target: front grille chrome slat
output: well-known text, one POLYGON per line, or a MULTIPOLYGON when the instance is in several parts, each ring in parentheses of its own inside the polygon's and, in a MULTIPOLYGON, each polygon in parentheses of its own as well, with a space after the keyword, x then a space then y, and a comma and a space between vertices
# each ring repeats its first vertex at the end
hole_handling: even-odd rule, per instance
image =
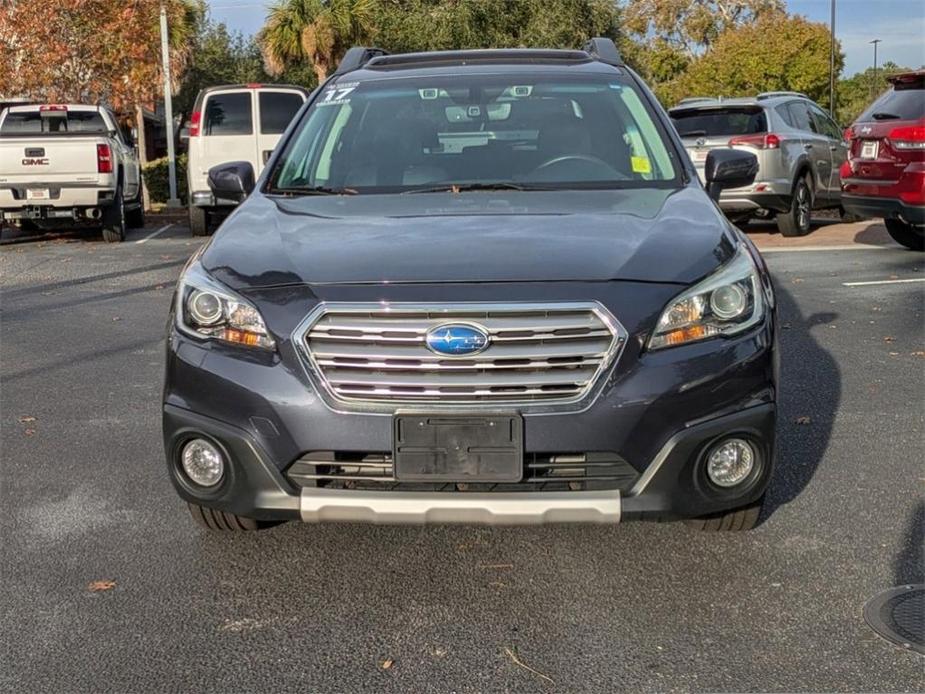
POLYGON ((482 405, 490 407, 495 403, 514 403, 525 406, 577 402, 588 394, 614 360, 627 335, 617 321, 598 303, 528 304, 451 304, 431 306, 325 303, 310 316, 296 338, 322 385, 338 401, 360 404, 400 405, 404 402, 482 405), (488 345, 479 353, 457 356, 434 353, 425 342, 429 330, 455 323, 479 326, 489 335, 488 345))

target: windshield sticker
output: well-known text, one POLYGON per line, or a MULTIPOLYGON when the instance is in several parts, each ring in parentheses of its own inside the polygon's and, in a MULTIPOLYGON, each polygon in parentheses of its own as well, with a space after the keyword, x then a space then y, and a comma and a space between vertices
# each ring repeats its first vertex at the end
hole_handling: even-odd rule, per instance
POLYGON ((352 83, 346 83, 331 87, 325 90, 318 104, 320 106, 340 105, 349 103, 349 95, 359 86, 357 81, 352 83))
POLYGON ((644 174, 651 174, 651 164, 648 157, 640 156, 631 156, 631 165, 633 173, 644 174))

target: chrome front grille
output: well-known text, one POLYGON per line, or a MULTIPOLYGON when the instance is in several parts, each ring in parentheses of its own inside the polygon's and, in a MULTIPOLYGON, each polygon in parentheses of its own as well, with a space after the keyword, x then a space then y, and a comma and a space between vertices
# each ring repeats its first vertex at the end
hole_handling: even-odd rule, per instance
POLYGON ((556 304, 540 306, 519 304, 475 304, 440 306, 324 304, 311 315, 300 338, 315 374, 333 397, 344 402, 476 404, 487 403, 558 403, 583 399, 613 360, 626 336, 614 318, 597 303, 584 304, 556 304), (426 345, 427 331, 453 322, 475 325, 487 332, 490 342, 482 352, 465 356, 438 355, 426 345))
POLYGON ((614 452, 561 453, 535 453, 525 455, 523 478, 517 483, 464 483, 440 482, 434 483, 400 482, 394 477, 391 453, 315 451, 303 455, 288 468, 286 475, 297 486, 393 491, 439 491, 443 492, 464 491, 583 491, 601 489, 615 489, 628 490, 638 478, 638 472, 625 460, 614 452))

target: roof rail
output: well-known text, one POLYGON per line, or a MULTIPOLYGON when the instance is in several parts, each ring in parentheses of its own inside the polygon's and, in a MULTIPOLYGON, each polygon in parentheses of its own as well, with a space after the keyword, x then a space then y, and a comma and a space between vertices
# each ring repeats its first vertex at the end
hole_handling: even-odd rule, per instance
POLYGON ((770 98, 787 96, 804 98, 809 99, 807 95, 803 93, 794 91, 788 91, 771 91, 758 94, 756 98, 759 100, 769 99, 770 98))
POLYGON ((364 66, 367 62, 373 58, 390 54, 382 48, 355 46, 347 50, 333 74, 338 75, 350 72, 364 66))
POLYGON ((623 66, 624 62, 620 53, 612 39, 603 37, 595 37, 587 41, 582 48, 593 58, 597 61, 616 66, 623 66))

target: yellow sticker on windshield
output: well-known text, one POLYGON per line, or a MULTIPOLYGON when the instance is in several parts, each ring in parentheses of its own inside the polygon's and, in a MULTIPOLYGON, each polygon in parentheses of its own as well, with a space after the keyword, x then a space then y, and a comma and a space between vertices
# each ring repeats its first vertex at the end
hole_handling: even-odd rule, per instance
POLYGON ((651 166, 649 158, 640 156, 631 156, 631 163, 633 173, 646 174, 651 173, 651 166))

